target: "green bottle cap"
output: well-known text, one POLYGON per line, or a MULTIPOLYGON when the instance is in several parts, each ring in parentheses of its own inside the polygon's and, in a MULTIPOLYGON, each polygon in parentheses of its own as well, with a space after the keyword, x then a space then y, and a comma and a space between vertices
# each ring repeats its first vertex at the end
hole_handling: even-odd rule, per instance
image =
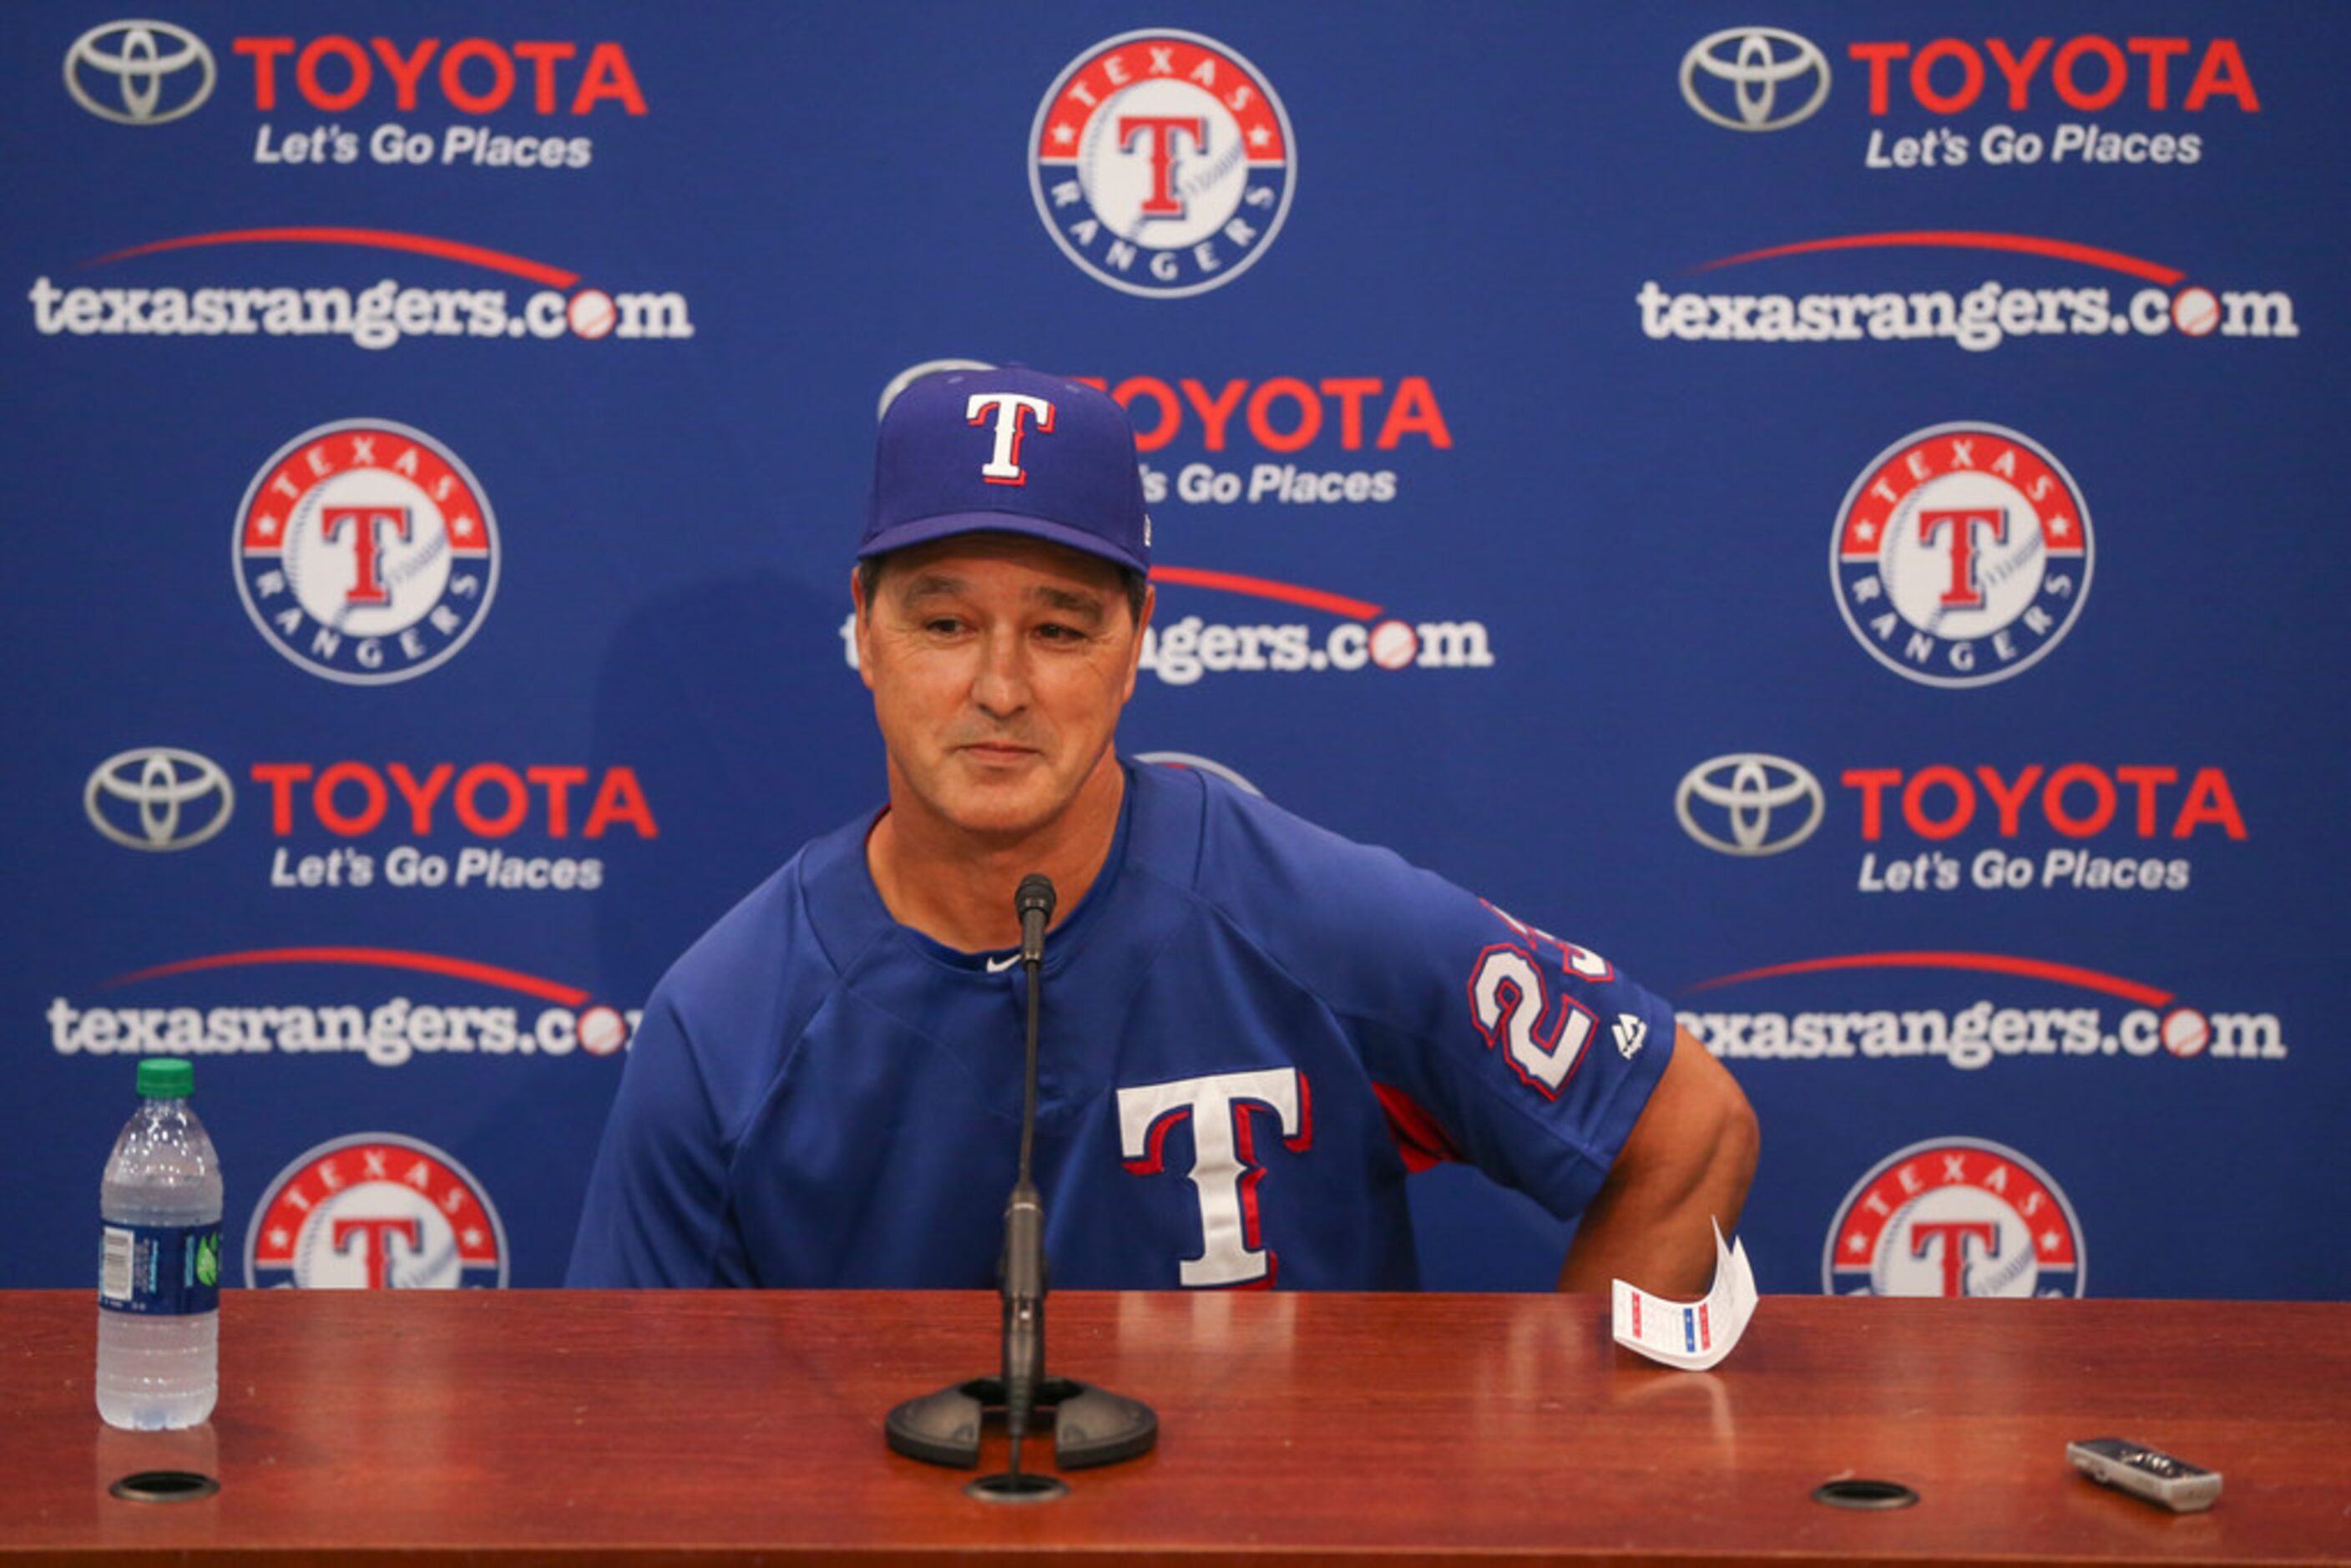
POLYGON ((174 1059, 152 1059, 141 1061, 137 1071, 137 1092, 141 1098, 182 1098, 189 1096, 193 1090, 193 1064, 188 1061, 174 1059))

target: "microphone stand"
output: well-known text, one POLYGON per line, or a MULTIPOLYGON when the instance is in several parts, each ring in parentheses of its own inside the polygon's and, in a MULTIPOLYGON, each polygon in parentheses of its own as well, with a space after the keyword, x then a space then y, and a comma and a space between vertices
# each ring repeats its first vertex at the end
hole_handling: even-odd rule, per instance
POLYGON ((1000 1376, 972 1378, 894 1406, 885 1419, 885 1438, 893 1451, 927 1462, 967 1469, 977 1467, 983 1428, 991 1414, 999 1418, 1011 1443, 1008 1469, 976 1480, 965 1489, 973 1497, 997 1501, 1046 1501, 1067 1493, 1067 1485, 1055 1478, 1020 1471, 1022 1445, 1040 1409, 1052 1412, 1056 1466, 1065 1470, 1105 1465, 1137 1457, 1155 1445, 1156 1415, 1145 1405, 1081 1382, 1045 1375, 1044 1303, 1047 1291, 1043 1205, 1030 1172, 1036 1112, 1043 937, 1056 898, 1050 880, 1033 873, 1020 883, 1015 901, 1022 929, 1021 956, 1028 985, 1024 1091, 1017 1176, 1006 1209, 1005 1244, 998 1274, 1003 1318, 1000 1376))

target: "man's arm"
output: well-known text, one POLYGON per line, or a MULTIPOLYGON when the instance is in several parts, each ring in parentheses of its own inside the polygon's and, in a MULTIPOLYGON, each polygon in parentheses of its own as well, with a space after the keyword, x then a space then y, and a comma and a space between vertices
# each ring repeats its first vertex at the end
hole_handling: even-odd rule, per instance
POLYGON ((1559 1290, 1605 1291, 1614 1277, 1662 1295, 1689 1298, 1704 1293, 1713 1275, 1715 1258, 1709 1218, 1719 1221, 1727 1239, 1734 1230, 1753 1174, 1759 1145, 1758 1123, 1741 1090, 1728 1071, 1687 1030, 1678 1030, 1670 1061, 1576 1231, 1559 1280, 1559 1290))

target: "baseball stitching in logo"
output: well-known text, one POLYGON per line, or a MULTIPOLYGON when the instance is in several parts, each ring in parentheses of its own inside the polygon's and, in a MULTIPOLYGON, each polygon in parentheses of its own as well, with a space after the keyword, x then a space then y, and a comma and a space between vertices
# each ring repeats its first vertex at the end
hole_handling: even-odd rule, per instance
POLYGON ((2016 430, 1980 422, 1955 422, 1917 431, 1888 446, 1862 469, 1839 510, 1831 549, 1832 580, 1841 613, 1855 637, 1881 664, 1909 680, 1947 688, 1978 687, 2010 678, 2043 658, 2074 625, 2089 591, 2094 556, 2090 517, 2082 491, 2053 454, 2016 430))
POLYGON ((1147 29, 1111 37, 1087 49, 1064 69, 1040 102, 1028 148, 1032 193, 1041 220, 1070 260, 1109 287, 1147 298, 1176 298, 1197 294, 1234 280, 1263 254, 1281 227, 1295 183, 1295 142, 1285 109, 1259 70, 1214 38, 1170 29, 1147 29))
POLYGON ((496 591, 499 554, 495 517, 480 485, 454 452, 423 432, 386 420, 354 419, 319 425, 286 444, 260 468, 239 506, 234 552, 238 587, 254 624, 283 656, 313 674, 350 685, 385 685, 414 678, 450 659, 476 631, 496 591))
POLYGON ((444 1151, 413 1137, 371 1132, 329 1140, 305 1152, 280 1172, 256 1206, 246 1239, 246 1286, 365 1289, 503 1287, 508 1279, 507 1249, 502 1223, 481 1184, 444 1151))
POLYGON ((1879 1161, 1848 1193, 1830 1228, 1823 1258, 1823 1290, 1829 1293, 1943 1297, 2082 1296, 2085 1287, 2085 1253, 2079 1222, 2063 1189, 2039 1166, 2013 1148, 1977 1137, 1941 1137, 1913 1144, 1879 1161))

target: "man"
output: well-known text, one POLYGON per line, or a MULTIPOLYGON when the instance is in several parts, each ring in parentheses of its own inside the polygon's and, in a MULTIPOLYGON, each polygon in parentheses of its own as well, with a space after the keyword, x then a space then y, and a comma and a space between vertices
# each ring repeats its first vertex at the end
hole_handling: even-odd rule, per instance
POLYGON ((888 806, 808 845, 685 954, 649 999, 592 1176, 568 1282, 574 1285, 989 1286, 1017 1154, 1026 1000, 1013 890, 1040 871, 1060 891, 1044 969, 1036 1163, 1057 1287, 1415 1287, 1418 1281, 1404 1179, 1437 1158, 1461 1157, 1581 1223, 1560 1286, 1599 1291, 1616 1274, 1656 1291, 1698 1293, 1712 1276, 1711 1218, 1734 1227, 1756 1155, 1754 1120, 1730 1076, 1609 964, 1380 851, 1345 841, 1200 772, 1122 764, 1112 745, 1153 606, 1138 459, 1123 410, 1096 390, 1019 368, 933 374, 910 385, 885 412, 853 594, 856 648, 887 752, 888 806))

